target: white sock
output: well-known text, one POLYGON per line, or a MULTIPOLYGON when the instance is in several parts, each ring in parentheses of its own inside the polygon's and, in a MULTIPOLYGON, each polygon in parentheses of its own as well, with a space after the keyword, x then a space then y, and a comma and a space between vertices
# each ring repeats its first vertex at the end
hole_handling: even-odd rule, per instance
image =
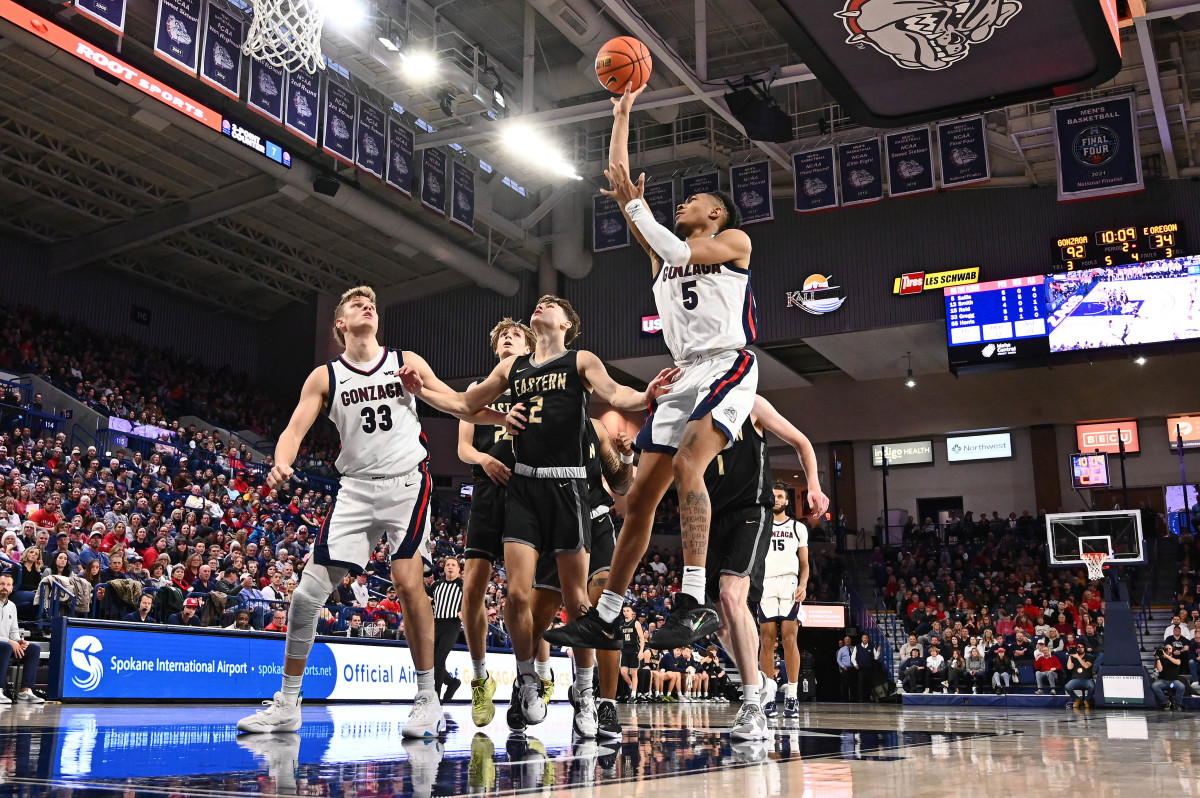
POLYGON ((607 589, 603 592, 597 607, 598 613, 602 621, 606 623, 610 623, 614 621, 620 613, 624 604, 623 597, 607 589))
POLYGON ((518 676, 529 674, 530 675, 536 675, 534 660, 531 658, 527 660, 517 660, 517 668, 518 676))
POLYGON ((485 679, 488 675, 486 667, 486 658, 477 660, 472 659, 473 675, 473 679, 485 679))
POLYGON ((575 689, 579 692, 592 690, 593 686, 593 666, 585 667, 576 666, 575 689))
POLYGON ((797 696, 798 682, 788 682, 785 687, 785 698, 795 699, 797 696))
POLYGON ((282 681, 281 693, 293 702, 300 697, 302 685, 303 676, 291 676, 284 674, 282 681))
POLYGON ((706 569, 702 566, 685 566, 681 586, 681 592, 685 593, 696 599, 697 602, 703 604, 705 600, 706 578, 706 569))
POLYGON ((536 674, 542 679, 547 680, 552 679, 552 673, 549 659, 545 661, 535 661, 534 665, 536 674))
POLYGON ((751 686, 747 685, 743 685, 743 703, 757 704, 760 703, 760 688, 758 684, 751 686))
POLYGON ((601 698, 599 704, 607 704, 611 705, 615 707, 615 699, 601 698))
POLYGON ((418 693, 423 692, 435 692, 435 678, 433 669, 423 671, 419 670, 416 671, 417 681, 417 689, 418 693))

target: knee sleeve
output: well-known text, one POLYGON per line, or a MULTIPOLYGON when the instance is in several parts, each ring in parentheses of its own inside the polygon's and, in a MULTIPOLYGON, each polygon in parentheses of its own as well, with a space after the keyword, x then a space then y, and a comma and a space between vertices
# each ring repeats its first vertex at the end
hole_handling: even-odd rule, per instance
POLYGON ((292 597, 286 636, 286 657, 290 659, 307 659, 315 640, 317 620, 327 598, 346 573, 345 569, 332 569, 311 561, 292 597))

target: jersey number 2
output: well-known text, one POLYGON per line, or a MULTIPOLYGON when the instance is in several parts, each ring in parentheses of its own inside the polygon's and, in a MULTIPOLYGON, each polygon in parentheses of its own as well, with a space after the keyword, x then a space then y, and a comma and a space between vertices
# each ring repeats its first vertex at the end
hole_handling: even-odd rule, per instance
POLYGON ((683 301, 682 302, 684 308, 688 310, 694 310, 697 306, 699 301, 699 297, 695 290, 698 281, 693 280, 681 283, 681 289, 683 301))
POLYGON ((392 428, 392 423, 391 408, 387 405, 381 405, 378 409, 378 423, 376 419, 377 413, 375 409, 368 407, 362 409, 360 414, 363 419, 363 423, 362 428, 365 433, 373 433, 376 429, 386 432, 392 428))

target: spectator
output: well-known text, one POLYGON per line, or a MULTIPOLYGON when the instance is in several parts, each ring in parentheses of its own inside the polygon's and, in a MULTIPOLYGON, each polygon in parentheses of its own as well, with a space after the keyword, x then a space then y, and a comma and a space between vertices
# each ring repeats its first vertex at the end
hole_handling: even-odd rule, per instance
POLYGON ((970 685, 972 694, 977 694, 986 684, 987 667, 983 652, 977 647, 970 647, 966 653, 964 672, 960 679, 970 685))
MULTIPOLYGON (((23 703, 43 704, 44 700, 33 692, 41 652, 39 646, 24 640, 20 633, 15 605, 8 600, 13 588, 13 579, 8 573, 0 573, 0 652, 0 674, 7 674, 9 665, 14 659, 25 663, 22 686, 16 697, 16 702, 23 703)), ((13 702, 4 693, 0 691, 0 704, 9 704, 13 702)))
POLYGON ((15 591, 10 588, 13 602, 20 609, 18 614, 33 616, 27 611, 33 607, 37 590, 42 578, 49 572, 42 564, 42 550, 35 545, 25 549, 21 556, 21 566, 17 574, 16 587, 15 591))
POLYGON ((282 633, 286 633, 287 627, 286 623, 287 617, 286 611, 282 609, 278 609, 274 611, 272 622, 265 626, 264 630, 282 633))
POLYGON ((853 701, 857 682, 857 675, 853 659, 854 649, 853 640, 847 636, 837 654, 837 664, 839 669, 840 687, 840 697, 845 701, 849 702, 853 701))
POLYGON ((1036 694, 1040 695, 1044 694, 1044 686, 1048 684, 1051 695, 1056 694, 1058 683, 1064 670, 1062 663, 1056 654, 1051 652, 1045 642, 1040 642, 1037 646, 1034 659, 1035 679, 1037 688, 1036 694))
POLYGON ((174 613, 169 616, 166 623, 170 625, 194 626, 196 627, 203 626, 197 614, 201 601, 197 598, 189 598, 185 600, 183 608, 178 613, 174 613))
POLYGON ((901 680, 903 688, 906 693, 918 693, 928 689, 928 667, 925 654, 919 645, 909 646, 906 658, 902 661, 900 669, 901 680))
POLYGON ((355 596, 352 587, 355 577, 349 573, 346 573, 341 582, 336 589, 338 601, 341 605, 348 606, 355 606, 355 596))
POLYGON ((251 622, 251 615, 249 611, 243 609, 236 612, 233 623, 225 628, 231 630, 249 631, 253 629, 251 622))
POLYGON ((858 673, 859 700, 865 702, 870 700, 877 675, 878 665, 878 659, 881 652, 880 648, 871 646, 869 636, 863 633, 859 644, 855 648, 853 654, 854 663, 858 673))
POLYGON ((139 605, 137 610, 126 615, 122 620, 127 622, 144 623, 158 623, 158 621, 152 617, 151 613, 153 606, 153 597, 148 594, 143 594, 139 600, 139 605))
POLYGON ((951 658, 947 665, 949 675, 947 692, 958 694, 963 693, 963 682, 971 684, 972 678, 967 673, 967 668, 965 659, 961 651, 956 649, 952 651, 951 658))
POLYGON ((1152 682, 1151 687, 1159 702, 1159 709, 1182 711, 1182 703, 1187 687, 1180 678, 1182 662, 1181 650, 1170 644, 1165 644, 1155 650, 1155 660, 1156 677, 1152 682), (1166 691, 1172 691, 1172 696, 1167 696, 1166 691))
POLYGON ((200 595, 206 595, 218 589, 217 580, 213 577, 211 567, 206 564, 199 566, 197 579, 190 586, 190 591, 195 594, 200 595))
POLYGON ((368 575, 364 572, 357 575, 351 587, 354 599, 353 604, 360 607, 367 607, 370 596, 370 593, 367 585, 368 575))
POLYGON ((1181 635, 1190 641, 1194 638, 1194 633, 1190 627, 1184 623, 1183 616, 1177 612, 1172 618, 1170 623, 1166 626, 1163 636, 1164 641, 1171 637, 1177 628, 1183 634, 1181 635))
POLYGON ((992 661, 992 685, 995 692, 1000 695, 1005 695, 1010 688, 1018 679, 1018 671, 1017 666, 1004 647, 997 647, 995 655, 992 661))
POLYGON ((944 688, 947 677, 947 664, 936 645, 931 645, 930 654, 926 660, 927 670, 927 686, 925 692, 929 692, 931 688, 936 687, 938 693, 944 692, 944 688))
POLYGON ((1091 708, 1095 689, 1095 683, 1093 673, 1093 660, 1087 653, 1085 647, 1077 644, 1068 657, 1067 671, 1069 678, 1065 686, 1065 693, 1069 696, 1074 696, 1073 707, 1078 710, 1081 704, 1086 708, 1091 708))
POLYGON ((343 634, 348 637, 364 637, 363 624, 363 620, 361 614, 356 612, 352 614, 347 627, 343 634))

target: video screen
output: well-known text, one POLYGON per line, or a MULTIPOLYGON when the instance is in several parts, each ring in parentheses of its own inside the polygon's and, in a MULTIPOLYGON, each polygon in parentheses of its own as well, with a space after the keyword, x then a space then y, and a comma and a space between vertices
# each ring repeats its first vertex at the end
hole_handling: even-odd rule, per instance
POLYGON ((1091 454, 1072 454, 1071 459, 1073 487, 1078 489, 1106 487, 1110 484, 1108 468, 1108 455, 1104 453, 1095 453, 1091 454))
POLYGON ((460 486, 460 498, 469 501, 473 498, 473 488, 475 486, 471 483, 465 483, 460 486))

